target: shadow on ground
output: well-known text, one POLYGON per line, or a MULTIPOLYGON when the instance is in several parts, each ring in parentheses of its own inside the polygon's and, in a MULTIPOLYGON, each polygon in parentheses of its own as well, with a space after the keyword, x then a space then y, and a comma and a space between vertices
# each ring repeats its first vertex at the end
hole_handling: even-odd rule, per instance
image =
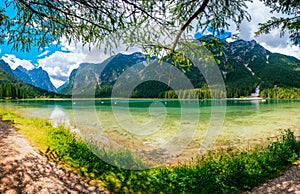
POLYGON ((16 131, 7 124, 0 122, 0 193, 73 193, 106 193, 98 187, 90 185, 80 178, 64 169, 57 167, 55 163, 50 162, 45 158, 34 152, 32 148, 25 139, 15 132, 16 131))
POLYGON ((276 178, 271 180, 264 184, 260 186, 255 188, 250 192, 247 193, 249 193, 262 194, 260 193, 280 194, 285 193, 300 194, 300 161, 296 163, 291 167, 282 175, 276 178))

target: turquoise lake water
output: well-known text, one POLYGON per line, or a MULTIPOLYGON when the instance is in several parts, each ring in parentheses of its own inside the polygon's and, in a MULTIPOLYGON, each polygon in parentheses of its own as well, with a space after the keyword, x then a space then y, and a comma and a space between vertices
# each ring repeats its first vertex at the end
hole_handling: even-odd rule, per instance
POLYGON ((273 99, 260 100, 240 100, 235 99, 219 100, 152 100, 144 99, 124 100, 120 99, 104 100, 76 100, 38 100, 4 101, 1 102, 2 107, 11 109, 25 116, 44 118, 49 119, 55 126, 61 124, 69 126, 76 132, 81 134, 85 137, 92 138, 96 142, 105 146, 110 146, 118 148, 126 148, 133 152, 148 153, 160 150, 162 152, 167 152, 170 157, 182 160, 193 157, 210 149, 216 149, 220 147, 226 147, 243 148, 261 144, 267 142, 287 128, 294 130, 296 135, 300 135, 300 100, 277 100, 273 99))

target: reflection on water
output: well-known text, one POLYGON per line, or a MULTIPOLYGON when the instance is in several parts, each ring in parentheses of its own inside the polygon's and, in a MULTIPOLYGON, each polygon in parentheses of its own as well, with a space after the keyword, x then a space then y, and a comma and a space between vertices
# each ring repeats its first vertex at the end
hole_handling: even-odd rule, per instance
MULTIPOLYGON (((132 100, 128 101, 120 100, 98 100, 87 104, 79 101, 73 104, 71 100, 57 101, 35 101, 28 101, 10 102, 4 101, 1 103, 2 107, 12 109, 26 116, 46 118, 50 120, 54 126, 63 125, 72 125, 78 127, 82 133, 92 131, 96 134, 94 138, 104 141, 103 137, 111 139, 122 147, 132 151, 141 150, 153 150, 161 147, 171 140, 180 142, 180 138, 177 134, 184 136, 184 133, 177 133, 181 126, 187 129, 194 127, 197 120, 197 128, 193 135, 193 140, 179 157, 191 157, 198 154, 212 117, 212 100, 200 100, 198 104, 189 103, 181 104, 175 100, 132 100), (75 105, 79 107, 76 112, 80 117, 79 124, 74 121, 74 114, 72 109, 75 105), (185 120, 181 120, 182 112, 186 112, 185 120), (113 109, 117 110, 119 118, 113 113, 113 109), (197 118, 194 117, 199 110, 201 112, 197 118), (131 130, 128 126, 137 127, 131 130), (131 124, 131 122, 138 122, 135 124, 131 124), (125 123, 128 128, 124 128, 125 123)), ((300 135, 300 100, 227 100, 226 115, 220 134, 214 147, 223 146, 231 146, 238 147, 247 146, 254 143, 258 144, 280 133, 280 129, 285 129, 290 128, 295 131, 296 135, 300 135)), ((218 108, 216 107, 215 111, 218 112, 218 108)))
POLYGON ((59 106, 55 105, 55 106, 49 118, 49 119, 54 127, 58 127, 60 125, 66 126, 70 126, 70 122, 68 114, 61 108, 59 106))

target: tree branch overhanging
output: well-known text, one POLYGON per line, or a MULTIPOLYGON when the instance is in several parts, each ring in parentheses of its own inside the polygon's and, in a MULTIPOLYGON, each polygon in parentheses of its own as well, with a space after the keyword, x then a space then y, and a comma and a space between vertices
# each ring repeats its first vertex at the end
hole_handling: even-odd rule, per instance
MULTIPOLYGON (((88 20, 82 17, 77 15, 70 12, 66 12, 63 10, 56 7, 51 4, 47 4, 47 5, 43 3, 37 2, 32 2, 32 4, 40 5, 48 7, 62 13, 62 14, 71 16, 78 19, 86 22, 96 26, 101 29, 105 30, 109 32, 111 32, 111 30, 90 20, 88 20)), ((41 12, 39 12, 34 9, 24 0, 19 0, 20 4, 21 3, 29 9, 34 13, 38 15, 40 15, 44 17, 49 19, 54 20, 59 23, 62 24, 59 20, 55 20, 53 17, 49 17, 49 16, 41 12)))
POLYGON ((204 11, 208 4, 210 0, 204 0, 202 4, 196 12, 188 19, 180 29, 176 37, 175 38, 171 51, 174 52, 181 36, 184 31, 197 16, 203 12, 204 12, 204 11))

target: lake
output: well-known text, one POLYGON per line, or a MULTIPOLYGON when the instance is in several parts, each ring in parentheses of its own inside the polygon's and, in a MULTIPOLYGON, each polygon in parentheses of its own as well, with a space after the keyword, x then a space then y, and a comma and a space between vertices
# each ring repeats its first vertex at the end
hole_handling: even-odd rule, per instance
POLYGON ((253 99, 247 100, 237 99, 215 100, 184 100, 120 99, 74 100, 35 100, 1 101, 2 108, 7 108, 28 117, 36 117, 49 119, 55 126, 62 124, 70 126, 73 131, 80 134, 85 138, 91 140, 100 146, 121 149, 125 148, 142 157, 159 163, 185 161, 209 150, 227 147, 238 149, 242 149, 256 145, 261 145, 271 141, 285 129, 289 128, 295 131, 296 136, 300 136, 300 100, 253 99))

